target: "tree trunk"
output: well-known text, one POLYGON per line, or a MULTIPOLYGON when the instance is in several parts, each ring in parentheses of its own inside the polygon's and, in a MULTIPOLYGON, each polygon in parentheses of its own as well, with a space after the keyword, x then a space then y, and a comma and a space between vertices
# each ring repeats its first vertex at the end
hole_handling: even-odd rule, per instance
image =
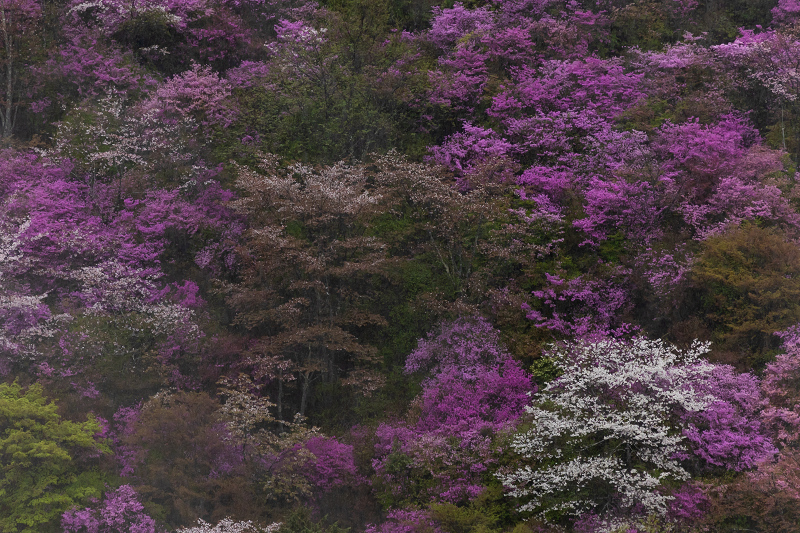
POLYGON ((304 417, 306 411, 308 394, 310 386, 310 372, 304 372, 303 375, 302 392, 301 396, 300 415, 304 417))
POLYGON ((277 421, 283 421, 282 411, 283 389, 282 370, 278 370, 278 382, 277 405, 276 404, 277 411, 277 421))
POLYGON ((5 72, 6 84, 4 105, 0 115, 0 123, 2 123, 2 137, 6 139, 11 137, 13 126, 13 109, 14 105, 13 96, 13 77, 14 73, 12 57, 13 59, 13 53, 11 39, 9 32, 7 16, 5 9, 0 9, 0 31, 2 31, 6 65, 5 72))

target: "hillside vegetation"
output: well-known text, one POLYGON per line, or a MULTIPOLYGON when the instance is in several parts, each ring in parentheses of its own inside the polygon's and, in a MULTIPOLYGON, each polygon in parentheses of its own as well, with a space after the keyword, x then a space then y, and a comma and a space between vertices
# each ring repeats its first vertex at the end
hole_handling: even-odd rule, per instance
POLYGON ((667 533, 800 532, 800 133, 800 0, 105 0, 0 0, 0 533, 667 533))

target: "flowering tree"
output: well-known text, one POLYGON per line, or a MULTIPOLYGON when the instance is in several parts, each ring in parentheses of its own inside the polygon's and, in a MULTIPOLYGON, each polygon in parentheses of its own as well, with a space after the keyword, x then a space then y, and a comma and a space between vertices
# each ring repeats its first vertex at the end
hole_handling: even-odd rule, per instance
POLYGON ((65 533, 156 533, 156 525, 154 520, 145 513, 142 505, 138 500, 135 490, 129 485, 123 485, 115 490, 106 492, 102 502, 95 506, 67 511, 62 517, 62 526, 65 533))
POLYGON ((279 530, 281 523, 274 523, 262 528, 252 523, 252 521, 235 521, 229 518, 226 518, 213 525, 201 519, 198 521, 196 526, 178 529, 175 533, 274 533, 279 530))
MULTIPOLYGON (((661 342, 639 338, 630 342, 603 339, 564 345, 549 354, 562 374, 534 396, 532 404, 526 409, 531 418, 531 425, 514 438, 512 446, 515 451, 534 463, 498 476, 511 490, 511 495, 523 499, 522 511, 532 511, 553 522, 593 512, 608 517, 642 513, 665 515, 670 501, 669 486, 690 479, 690 473, 682 462, 693 450, 686 438, 706 452, 718 449, 714 439, 721 434, 708 432, 705 444, 683 417, 696 413, 713 419, 712 411, 731 433, 742 439, 759 434, 758 427, 743 427, 734 418, 728 423, 723 408, 735 408, 713 384, 718 368, 700 358, 708 351, 708 346, 696 343, 690 350, 682 351, 661 342)), ((744 465, 734 464, 736 470, 773 455, 775 450, 767 439, 761 438, 752 458, 744 465)))
MULTIPOLYGON (((379 240, 365 234, 364 218, 376 209, 381 196, 367 188, 367 175, 362 166, 349 166, 342 163, 321 170, 300 164, 283 169, 275 156, 265 156, 259 172, 241 168, 237 184, 248 194, 233 204, 239 213, 250 216, 252 226, 245 246, 241 247, 242 281, 237 287, 230 287, 229 301, 237 312, 237 322, 261 337, 253 350, 257 373, 279 383, 296 377, 300 385, 299 412, 305 417, 312 382, 323 378, 332 382, 343 376, 346 384, 359 385, 362 393, 369 394, 381 384, 372 368, 377 350, 353 334, 354 328, 367 328, 386 324, 383 317, 359 304, 369 294, 372 276, 385 276, 381 269, 385 247, 379 240), (353 371, 343 375, 348 366, 353 371)), ((278 417, 282 417, 283 388, 278 389, 278 417)))
MULTIPOLYGON (((197 353, 201 336, 197 320, 203 301, 198 295, 199 287, 191 281, 166 283, 163 268, 172 237, 184 227, 191 235, 205 225, 196 226, 196 205, 176 199, 182 191, 171 194, 158 191, 145 195, 149 203, 128 199, 114 207, 116 191, 101 183, 92 184, 72 177, 73 164, 24 153, 7 152, 0 174, 0 226, 5 231, 0 241, 0 282, 5 296, 0 304, 0 336, 4 347, 1 371, 27 372, 75 390, 88 397, 98 397, 96 386, 132 371, 148 374, 157 367, 165 371, 161 377, 179 377, 165 367, 190 352, 197 353), (141 364, 143 356, 156 366, 141 364)), ((220 188, 207 183, 204 195, 211 210, 225 209, 218 205, 220 188)), ((139 380, 121 379, 112 386, 116 393, 139 380)))
POLYGON ((798 382, 800 329, 796 325, 777 334, 783 341, 782 353, 778 354, 773 362, 767 365, 761 385, 764 395, 769 401, 761 413, 761 420, 769 434, 780 448, 780 452, 774 460, 760 462, 754 470, 728 484, 721 485, 708 491, 711 508, 703 522, 713 528, 721 526, 733 517, 740 522, 745 520, 754 527, 766 531, 791 531, 799 519, 796 510, 800 501, 800 455, 797 448, 798 432, 800 424, 800 389, 798 382))
POLYGON ((442 324, 441 330, 420 341, 417 349, 408 356, 406 372, 427 372, 429 377, 423 381, 423 390, 416 401, 416 415, 403 425, 382 424, 377 430, 376 457, 373 463, 384 498, 392 502, 441 502, 462 503, 474 500, 487 489, 482 476, 498 462, 492 445, 496 436, 514 427, 532 388, 530 378, 510 356, 500 343, 498 332, 483 318, 462 318, 453 322, 442 324))

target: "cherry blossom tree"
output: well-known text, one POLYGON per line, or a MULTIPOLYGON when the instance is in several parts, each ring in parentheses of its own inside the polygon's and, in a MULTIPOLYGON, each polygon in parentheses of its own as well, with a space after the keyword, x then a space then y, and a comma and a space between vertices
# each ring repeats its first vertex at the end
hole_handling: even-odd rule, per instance
MULTIPOLYGON (((364 394, 371 394, 382 382, 373 369, 376 349, 353 334, 354 329, 386 324, 384 317, 358 304, 370 290, 369 278, 386 275, 382 270, 385 246, 377 239, 366 234, 364 219, 376 209, 381 196, 366 186, 368 177, 363 167, 340 164, 320 169, 298 164, 288 168, 281 167, 275 156, 265 156, 258 172, 241 167, 237 184, 248 194, 233 204, 239 213, 251 216, 252 225, 246 246, 241 249, 243 283, 231 288, 229 300, 237 313, 237 322, 261 337, 252 352, 258 375, 282 382, 294 376, 300 386, 299 413, 305 416, 312 383, 322 378, 333 383, 342 377, 347 384, 358 385, 364 394)), ((278 397, 279 406, 283 400, 281 387, 278 397)))
POLYGON ((274 533, 280 529, 281 523, 274 523, 264 527, 260 527, 256 525, 251 521, 235 521, 229 518, 226 518, 213 525, 201 519, 198 521, 196 526, 178 529, 174 533, 274 533))
MULTIPOLYGON (((746 468, 773 455, 775 451, 768 439, 761 437, 758 425, 750 427, 725 414, 723 407, 734 407, 727 400, 729 396, 712 384, 726 373, 729 386, 737 387, 730 370, 720 369, 702 359, 709 346, 697 343, 684 352, 661 342, 639 338, 629 342, 605 339, 561 345, 548 354, 562 374, 533 396, 533 403, 526 408, 531 424, 515 437, 511 447, 529 464, 498 475, 503 484, 511 489, 510 495, 522 500, 521 510, 534 512, 549 521, 556 522, 594 512, 607 519, 639 513, 665 515, 672 500, 669 487, 689 479, 691 474, 683 462, 697 445, 706 459, 715 463, 726 455, 714 441, 719 437, 738 447, 731 437, 744 440, 755 436, 760 439, 753 449, 753 456, 741 464, 737 462, 730 466, 736 469, 746 468), (686 423, 686 417, 699 415, 722 424, 699 438, 696 428, 686 423), (730 431, 725 438, 717 430, 730 431), (721 453, 716 459, 707 453, 721 453)), ((742 415, 752 417, 757 411, 745 410, 742 415)), ((751 387, 750 393, 759 398, 758 390, 751 387)))

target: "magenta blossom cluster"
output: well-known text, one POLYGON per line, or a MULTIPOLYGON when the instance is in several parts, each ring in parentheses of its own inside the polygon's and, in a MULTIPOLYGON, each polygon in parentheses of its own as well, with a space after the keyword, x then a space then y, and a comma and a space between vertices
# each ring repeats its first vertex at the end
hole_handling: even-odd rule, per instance
POLYGON ((501 345, 498 332, 485 319, 475 317, 442 324, 439 331, 420 341, 417 349, 408 356, 406 372, 424 372, 423 389, 407 422, 399 424, 381 424, 376 432, 377 442, 375 446, 377 458, 372 461, 380 486, 394 500, 461 502, 473 500, 484 491, 484 477, 496 462, 495 436, 513 428, 529 399, 529 393, 535 389, 529 376, 501 345), (408 465, 406 469, 397 469, 398 464, 408 465))
POLYGON ((65 512, 62 518, 62 526, 64 533, 157 533, 155 520, 146 514, 143 506, 139 501, 135 490, 129 485, 122 485, 116 489, 107 491, 104 495, 102 501, 98 501, 92 506, 82 509, 75 509, 65 512))

